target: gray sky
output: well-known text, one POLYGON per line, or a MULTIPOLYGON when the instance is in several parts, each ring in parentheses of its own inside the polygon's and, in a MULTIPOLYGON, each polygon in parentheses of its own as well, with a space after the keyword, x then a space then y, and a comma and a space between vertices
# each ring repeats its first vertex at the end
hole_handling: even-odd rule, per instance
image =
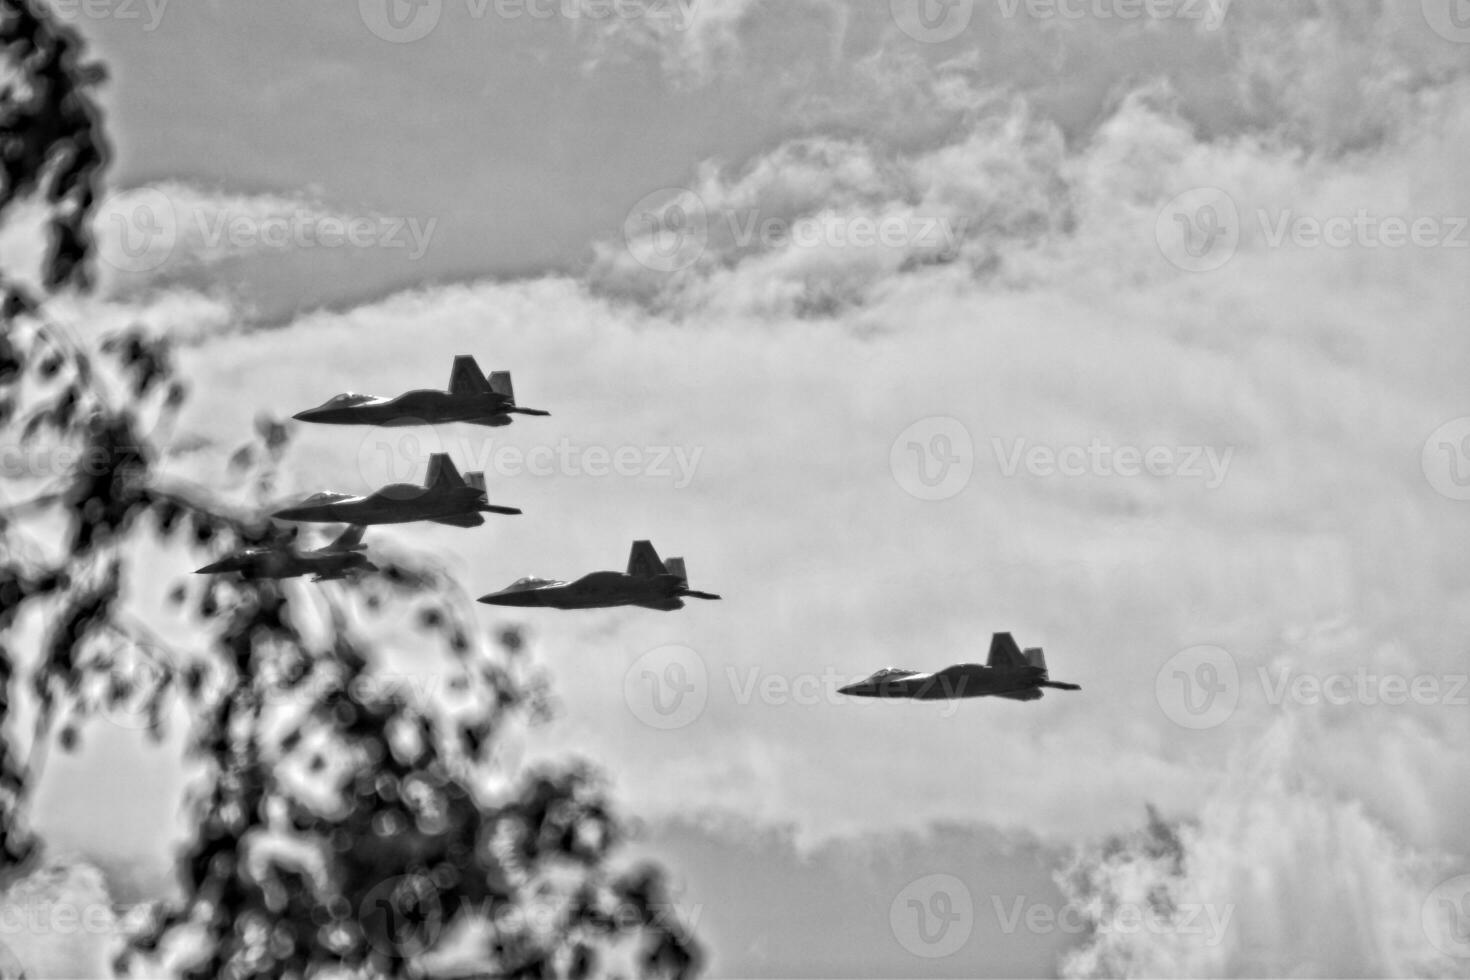
MULTIPOLYGON (((445 383, 454 353, 515 372, 519 401, 555 413, 501 430, 300 430, 288 488, 363 490, 418 475, 430 447, 488 474, 491 501, 526 510, 481 529, 384 529, 369 536, 440 551, 474 595, 532 573, 561 577, 622 566, 635 536, 688 559, 692 586, 726 596, 672 615, 630 611, 522 616, 554 681, 561 717, 528 739, 528 753, 578 752, 608 766, 624 808, 647 822, 645 846, 675 868, 719 976, 1234 975, 1466 975, 1470 958, 1439 915, 1469 889, 1467 660, 1470 403, 1465 394, 1470 138, 1470 38, 1447 3, 962 2, 919 9, 904 0, 726 0, 592 20, 458 0, 420 7, 422 39, 392 42, 376 1, 176 3, 110 7, 79 18, 110 65, 115 197, 104 207, 105 290, 73 313, 97 331, 137 319, 194 339, 184 358, 196 384, 183 428, 221 445, 175 461, 179 474, 225 487, 224 460, 263 406, 287 415, 345 389, 384 394, 445 383), (996 629, 1045 648, 1054 677, 1084 686, 1034 703, 874 704, 837 697, 834 689, 887 664, 924 669, 982 659, 996 629), (1162 893, 1177 912, 1164 927, 1128 929, 1126 910, 1155 909, 1162 893), (1147 803, 1183 825, 1168 849, 1144 830, 1147 803), (145 207, 165 234, 136 250, 145 207)), ((61 845, 126 865, 162 853, 174 746, 146 750, 114 732, 53 769, 42 811, 61 845)), ((391 665, 431 685, 434 665, 391 665)))

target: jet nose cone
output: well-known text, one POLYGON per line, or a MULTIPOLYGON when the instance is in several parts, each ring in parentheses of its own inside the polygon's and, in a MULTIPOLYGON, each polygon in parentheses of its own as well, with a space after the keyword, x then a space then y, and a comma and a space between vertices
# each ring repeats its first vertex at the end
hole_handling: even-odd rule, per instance
POLYGON ((195 574, 218 574, 227 571, 226 562, 221 560, 202 567, 196 570, 195 574))

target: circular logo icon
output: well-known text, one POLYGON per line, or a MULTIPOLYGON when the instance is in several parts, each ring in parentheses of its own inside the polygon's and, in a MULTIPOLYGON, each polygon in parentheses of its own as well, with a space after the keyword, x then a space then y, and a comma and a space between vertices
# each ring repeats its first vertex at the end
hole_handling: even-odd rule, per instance
POLYGON ((1434 32, 1447 40, 1457 43, 1470 43, 1470 0, 1421 0, 1422 11, 1426 21, 1434 32))
POLYGON ((890 464, 893 477, 901 488, 915 498, 927 501, 939 501, 954 497, 968 485, 974 469, 974 444, 968 429, 959 420, 949 417, 929 417, 916 422, 901 433, 892 445, 890 452, 890 464))
POLYGON ((443 0, 359 0, 359 10, 363 22, 374 35, 383 40, 393 43, 412 43, 427 37, 437 26, 443 13, 443 0))
POLYGON ((952 955, 968 943, 974 924, 973 900, 969 890, 961 880, 950 874, 933 874, 914 881, 897 894, 890 906, 890 923, 893 934, 903 948, 913 955, 924 958, 940 958, 952 955))
POLYGON ((1460 501, 1470 500, 1470 417, 1460 417, 1444 424, 1428 437, 1422 449, 1421 463, 1424 474, 1431 487, 1445 497, 1460 501))
POLYGON ((1233 199, 1224 191, 1217 188, 1206 187, 1189 190, 1173 198, 1161 211, 1156 221, 1156 239, 1163 256, 1175 266, 1188 272, 1207 272, 1221 268, 1233 257, 1239 246, 1241 232, 1239 211, 1233 199))
MULTIPOLYGON (((119 728, 134 731, 152 730, 156 726, 155 713, 148 707, 155 696, 169 681, 169 672, 150 657, 129 652, 115 660, 108 676, 98 715, 119 728)), ((160 705, 160 713, 167 702, 160 705)))
POLYGON ((1462 874, 1441 883, 1428 895, 1421 909, 1421 922, 1426 935, 1437 949, 1448 955, 1460 958, 1470 958, 1470 874, 1462 874))
POLYGON ((438 429, 420 420, 411 420, 399 425, 389 427, 373 426, 359 444, 357 456, 359 474, 370 491, 389 489, 388 495, 402 499, 413 499, 423 492, 422 488, 432 482, 433 474, 429 472, 432 457, 447 452, 438 429))
POLYGON ((179 241, 179 221, 173 202, 164 192, 155 188, 143 188, 121 193, 107 202, 98 215, 98 252, 103 262, 119 271, 136 274, 153 271, 165 264, 173 253, 179 241))
POLYGON ((943 43, 954 39, 967 30, 973 18, 976 0, 890 0, 891 14, 899 29, 912 38, 923 43, 943 43))
POLYGON ((694 722, 702 713, 708 701, 708 676, 704 662, 697 652, 687 646, 667 645, 646 652, 636 660, 624 676, 624 700, 635 717, 650 727, 661 730, 674 730, 683 728, 694 722))
POLYGON ((651 270, 659 272, 675 272, 689 267, 702 256, 708 244, 709 231, 707 210, 700 196, 688 189, 662 189, 646 196, 634 205, 623 224, 626 248, 638 263, 651 270))
POLYGON ((1156 700, 1167 717, 1182 728, 1201 730, 1217 727, 1232 716, 1238 704, 1240 695, 1239 671, 1234 658, 1229 652, 1218 646, 1200 645, 1180 651, 1166 661, 1156 675, 1156 700))
POLYGON ((437 888, 426 875, 405 875, 384 881, 369 891, 362 901, 358 918, 367 941, 372 948, 382 954, 407 958, 419 955, 433 946, 443 928, 444 916, 437 888))

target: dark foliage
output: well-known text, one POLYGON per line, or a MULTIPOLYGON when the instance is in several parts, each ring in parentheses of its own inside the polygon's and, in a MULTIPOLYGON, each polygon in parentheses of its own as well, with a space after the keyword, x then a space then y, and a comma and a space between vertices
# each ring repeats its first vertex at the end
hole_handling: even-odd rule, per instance
MULTIPOLYGON (((48 745, 78 746, 95 716, 135 715, 156 735, 174 715, 190 718, 189 764, 202 774, 190 806, 195 832, 179 861, 179 888, 135 934, 118 967, 151 974, 168 965, 190 977, 418 976, 449 943, 468 944, 484 976, 586 977, 611 970, 609 951, 620 944, 634 951, 630 972, 682 978, 698 970, 698 946, 673 915, 657 869, 616 870, 613 856, 624 835, 595 772, 575 764, 509 774, 495 752, 506 725, 544 709, 544 691, 525 661, 523 636, 511 628, 489 637, 475 627, 467 599, 433 562, 420 556, 393 556, 377 574, 328 586, 181 577, 166 591, 170 638, 160 637, 134 610, 158 584, 160 553, 177 575, 204 557, 281 536, 247 504, 230 503, 167 478, 168 433, 187 393, 175 376, 170 342, 142 326, 87 344, 48 316, 46 301, 0 271, 0 443, 11 459, 68 461, 17 475, 28 493, 0 510, 0 841, 0 869, 24 865, 40 845, 23 817, 48 745), (436 662, 464 710, 376 683, 394 631, 407 611, 416 662, 436 662)), ((20 200, 39 200, 48 207, 50 245, 42 278, 45 290, 86 288, 92 245, 89 227, 107 151, 93 92, 104 73, 83 61, 83 44, 38 3, 0 0, 0 32, 12 77, 0 98, 0 219, 20 200)), ((258 496, 270 493, 290 446, 289 427, 262 416, 251 441, 232 454, 231 476, 258 496)))

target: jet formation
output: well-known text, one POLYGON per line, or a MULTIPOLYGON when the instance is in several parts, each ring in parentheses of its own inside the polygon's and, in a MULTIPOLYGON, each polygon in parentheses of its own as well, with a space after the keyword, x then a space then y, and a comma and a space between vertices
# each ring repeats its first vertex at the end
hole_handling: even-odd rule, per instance
POLYGON ((930 673, 894 668, 884 668, 862 681, 839 689, 839 693, 858 697, 925 700, 946 700, 992 696, 1023 701, 1037 700, 1043 697, 1043 689, 1080 690, 1079 685, 1050 680, 1042 647, 1020 649, 1011 633, 994 633, 986 665, 958 664, 930 673))
POLYGON ((664 611, 673 611, 684 607, 684 597, 718 601, 721 596, 689 589, 685 565, 682 558, 672 557, 662 562, 650 541, 640 540, 633 543, 626 572, 608 571, 593 572, 571 582, 532 577, 522 578, 504 590, 481 597, 478 601, 486 604, 510 607, 547 607, 565 610, 633 606, 664 611))
MULTIPOLYGON (((276 519, 303 522, 344 523, 351 525, 338 539, 317 551, 299 552, 290 544, 248 548, 197 570, 201 574, 238 574, 248 578, 288 578, 311 574, 318 583, 376 569, 363 553, 364 526, 425 521, 461 527, 483 526, 483 514, 520 515, 520 509, 489 505, 483 472, 461 475, 447 454, 434 454, 430 459, 424 485, 394 484, 364 496, 328 490, 272 514, 276 519)), ((455 357, 448 390, 420 389, 389 398, 347 392, 293 416, 301 422, 335 425, 414 426, 457 422, 492 427, 510 425, 515 415, 546 416, 550 413, 517 405, 510 372, 498 371, 486 376, 472 355, 455 357)), ((685 599, 719 600, 721 596, 690 589, 683 558, 660 559, 650 540, 634 541, 626 571, 597 571, 568 582, 531 576, 477 600, 483 604, 517 608, 592 609, 630 606, 662 611, 683 609, 685 599)), ((848 696, 887 699, 943 700, 992 697, 1031 702, 1044 697, 1044 689, 1080 690, 1080 685, 1051 681, 1042 648, 1020 649, 1011 633, 994 633, 986 665, 958 664, 929 673, 886 667, 862 681, 840 688, 848 696)))

